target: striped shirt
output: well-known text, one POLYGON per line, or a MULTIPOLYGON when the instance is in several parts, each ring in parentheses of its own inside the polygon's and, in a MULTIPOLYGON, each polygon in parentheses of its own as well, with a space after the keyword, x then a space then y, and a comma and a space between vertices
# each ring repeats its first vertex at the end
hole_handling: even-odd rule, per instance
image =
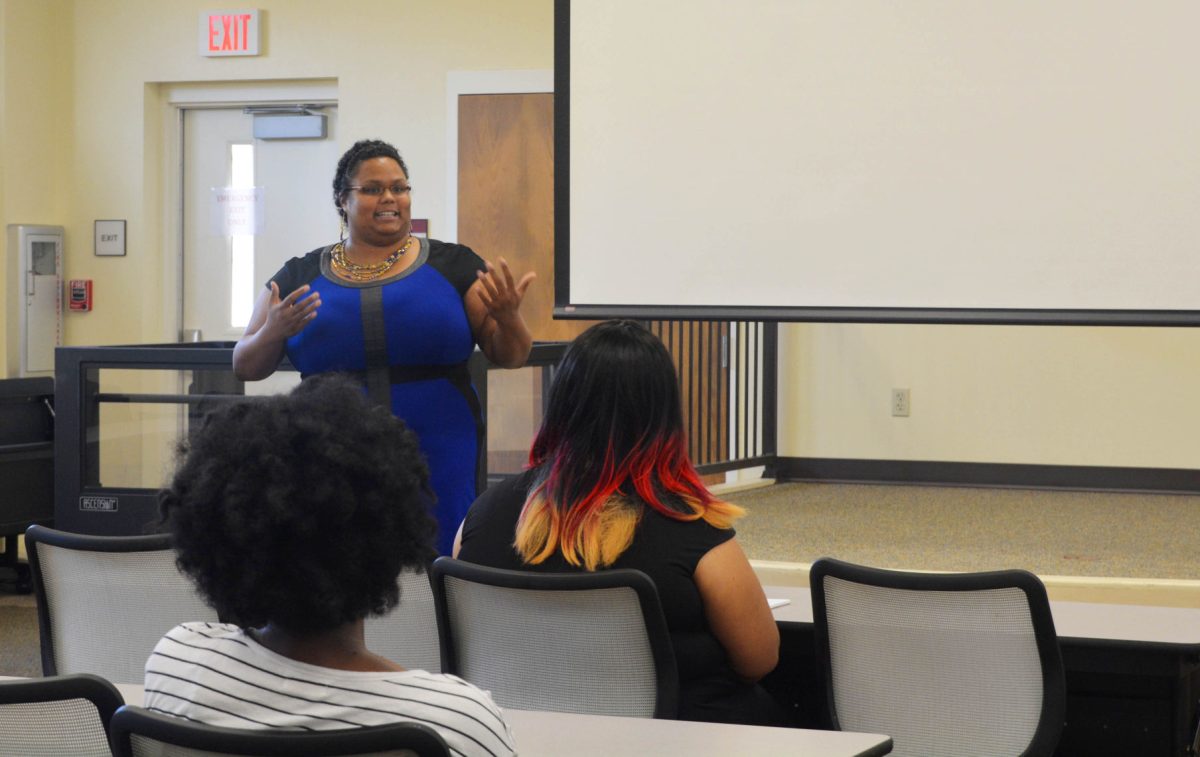
POLYGON ((511 732, 489 694, 453 675, 429 673, 421 670, 378 672, 345 671, 311 665, 287 658, 260 645, 236 625, 192 621, 176 627, 160 640, 146 664, 144 707, 150 710, 215 726, 254 729, 280 728, 325 730, 408 721, 420 722, 436 729, 449 745, 452 754, 473 757, 511 755, 515 753, 511 732))

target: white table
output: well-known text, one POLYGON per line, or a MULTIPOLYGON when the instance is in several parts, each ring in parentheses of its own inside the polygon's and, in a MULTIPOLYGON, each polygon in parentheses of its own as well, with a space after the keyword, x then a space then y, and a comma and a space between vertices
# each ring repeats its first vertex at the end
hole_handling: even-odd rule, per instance
MULTIPOLYGON (((1062 639, 1077 639, 1083 641, 1115 641, 1125 643, 1164 645, 1177 645, 1200 650, 1200 609, 1058 601, 1051 600, 1050 604, 1057 635, 1062 639)), ((776 621, 782 623, 812 623, 811 590, 805 587, 779 586, 763 586, 768 598, 788 599, 790 603, 772 611, 776 621)))
MULTIPOLYGON (((695 757, 705 755, 725 757, 776 755, 819 755, 823 757, 870 757, 890 753, 892 745, 890 737, 873 734, 628 718, 505 709, 520 757, 557 757, 566 753, 576 757, 609 757, 613 755, 654 755, 658 757, 695 757)), ((142 685, 117 684, 126 703, 140 705, 143 698, 142 685)))

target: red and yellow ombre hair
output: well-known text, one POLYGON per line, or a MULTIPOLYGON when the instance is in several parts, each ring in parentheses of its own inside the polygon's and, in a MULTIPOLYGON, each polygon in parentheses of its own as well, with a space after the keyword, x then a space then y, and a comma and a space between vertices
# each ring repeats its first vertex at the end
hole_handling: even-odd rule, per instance
POLYGON ((679 392, 672 359, 660 340, 635 321, 619 320, 594 325, 576 339, 562 359, 550 390, 546 413, 530 453, 530 466, 535 472, 535 482, 517 522, 514 546, 526 564, 539 564, 558 551, 571 564, 591 570, 611 565, 628 547, 645 506, 680 522, 701 519, 718 528, 727 528, 744 513, 740 507, 716 499, 702 484, 687 454, 679 392))

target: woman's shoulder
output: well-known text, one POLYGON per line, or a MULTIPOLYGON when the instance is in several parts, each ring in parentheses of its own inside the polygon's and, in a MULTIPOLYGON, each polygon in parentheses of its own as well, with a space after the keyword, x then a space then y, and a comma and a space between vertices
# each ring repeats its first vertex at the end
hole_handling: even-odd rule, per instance
POLYGON ((165 634, 169 637, 178 638, 203 638, 208 639, 238 636, 243 633, 242 628, 234 624, 205 621, 190 621, 177 625, 165 634))
POLYGON ((733 538, 737 534, 733 528, 722 528, 715 526, 700 518, 685 521, 672 518, 646 506, 639 528, 639 534, 643 540, 663 549, 677 549, 691 553, 698 559, 711 549, 733 538))
POLYGON ((318 278, 321 274, 321 260, 324 253, 330 249, 331 245, 324 245, 302 255, 290 259, 269 279, 278 285, 282 298, 297 288, 318 278))
POLYGON ((178 654, 180 649, 187 649, 191 655, 206 653, 212 650, 227 648, 229 644, 244 645, 244 633, 238 625, 216 622, 194 621, 180 624, 169 630, 157 643, 154 651, 156 655, 166 652, 178 654))
POLYGON ((454 674, 441 672, 434 672, 418 669, 411 669, 397 672, 391 679, 408 683, 435 683, 447 690, 460 692, 465 695, 478 700, 490 703, 495 703, 489 692, 477 686, 454 674))
POLYGON ((477 517, 486 518, 494 517, 515 509, 518 513, 528 496, 534 477, 533 471, 526 471, 518 475, 507 478, 491 486, 480 495, 471 506, 468 518, 473 514, 477 517))
POLYGON ((428 243, 431 257, 435 255, 442 257, 455 257, 453 256, 480 257, 468 246, 454 242, 448 242, 436 239, 428 238, 428 243))
POLYGON ((429 254, 427 264, 452 283, 462 297, 476 280, 476 272, 486 270, 486 265, 481 257, 468 246, 431 239, 428 242, 429 254))
POLYGON ((519 475, 504 480, 488 488, 472 504, 463 522, 460 557, 491 565, 496 560, 509 561, 515 554, 512 549, 513 533, 533 480, 533 472, 527 471, 519 475))
MULTIPOLYGON (((514 738, 502 712, 488 692, 457 676, 446 673, 431 673, 420 669, 398 673, 388 681, 400 687, 413 687, 417 696, 415 700, 429 715, 421 719, 443 733, 454 753, 501 755, 515 754, 514 738), (450 712, 457 712, 464 719, 455 719, 450 712)), ((398 700, 393 691, 384 696, 393 701, 398 700)))
POLYGON ((419 686, 425 691, 431 693, 437 692, 461 699, 471 699, 480 704, 494 716, 497 721, 503 722, 502 713, 489 692, 456 675, 447 673, 437 673, 421 670, 408 670, 396 673, 388 679, 399 684, 419 686))

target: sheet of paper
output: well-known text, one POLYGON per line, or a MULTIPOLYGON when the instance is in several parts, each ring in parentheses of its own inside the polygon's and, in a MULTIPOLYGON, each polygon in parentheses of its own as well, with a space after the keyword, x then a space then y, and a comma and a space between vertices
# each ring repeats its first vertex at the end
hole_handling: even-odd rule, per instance
POLYGON ((792 600, 784 598, 768 598, 769 607, 772 609, 775 609, 791 603, 792 600))

